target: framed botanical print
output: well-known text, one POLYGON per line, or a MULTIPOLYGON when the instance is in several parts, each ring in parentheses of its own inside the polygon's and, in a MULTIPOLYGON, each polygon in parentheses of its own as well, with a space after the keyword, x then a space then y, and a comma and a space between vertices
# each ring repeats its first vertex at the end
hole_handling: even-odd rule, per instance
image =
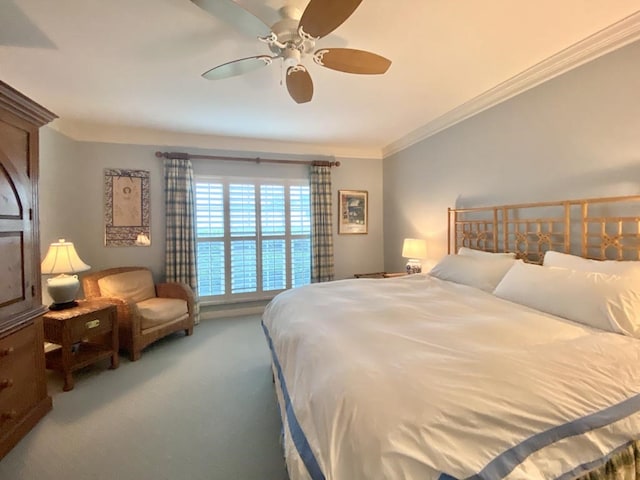
POLYGON ((338 234, 368 234, 368 192, 360 190, 339 190, 338 195, 338 234))
POLYGON ((106 169, 104 173, 104 181, 105 209, 104 213, 105 227, 105 246, 150 246, 150 204, 149 171, 142 170, 106 169))

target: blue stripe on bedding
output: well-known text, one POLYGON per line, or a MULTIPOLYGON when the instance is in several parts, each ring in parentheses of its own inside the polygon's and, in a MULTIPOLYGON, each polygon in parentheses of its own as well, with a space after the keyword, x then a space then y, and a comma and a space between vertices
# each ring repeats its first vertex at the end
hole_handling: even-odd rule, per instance
MULTIPOLYGON (((605 426, 638 412, 640 408, 640 393, 610 407, 565 424, 559 425, 550 429, 532 436, 517 445, 497 456, 478 473, 468 478, 467 480, 502 479, 512 471, 531 454, 551 444, 571 436, 580 435, 605 426)), ((439 476, 439 480, 455 480, 455 478, 443 473, 439 476)), ((607 456, 603 461, 607 460, 607 456)))
POLYGON ((281 367, 274 349, 272 340, 266 327, 263 321, 261 324, 270 348, 273 362, 276 368, 285 406, 286 415, 292 439, 301 458, 312 480, 326 480, 305 436, 298 422, 293 409, 290 398, 281 367))

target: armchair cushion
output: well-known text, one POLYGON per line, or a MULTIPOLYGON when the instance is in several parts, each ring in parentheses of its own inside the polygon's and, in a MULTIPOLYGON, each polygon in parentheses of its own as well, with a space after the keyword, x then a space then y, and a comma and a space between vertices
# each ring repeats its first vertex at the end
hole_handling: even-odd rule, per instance
POLYGON ((169 321, 175 320, 179 318, 188 316, 188 306, 185 300, 180 299, 153 297, 137 303, 141 318, 141 326, 142 330, 163 324, 169 321))
POLYGON ((154 281, 150 270, 144 269, 140 269, 106 276, 98 279, 98 285, 102 296, 122 298, 135 303, 143 301, 156 296, 154 281))

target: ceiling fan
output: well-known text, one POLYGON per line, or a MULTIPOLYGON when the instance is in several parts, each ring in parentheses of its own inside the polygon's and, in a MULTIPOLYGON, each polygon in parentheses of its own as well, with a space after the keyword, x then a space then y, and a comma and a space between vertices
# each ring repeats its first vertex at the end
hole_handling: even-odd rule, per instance
POLYGON ((273 55, 260 55, 239 59, 216 66, 201 75, 205 78, 211 80, 226 78, 246 73, 271 64, 276 59, 281 58, 286 72, 286 86, 291 97, 299 104, 309 102, 313 96, 313 82, 307 69, 300 61, 311 56, 316 64, 338 71, 357 74, 384 74, 391 64, 390 60, 371 52, 347 48, 323 48, 314 51, 316 41, 332 32, 351 16, 363 0, 310 0, 304 12, 292 6, 285 6, 279 10, 281 19, 269 27, 261 20, 232 0, 190 0, 196 5, 211 14, 233 24, 241 30, 251 33, 268 46, 273 55))

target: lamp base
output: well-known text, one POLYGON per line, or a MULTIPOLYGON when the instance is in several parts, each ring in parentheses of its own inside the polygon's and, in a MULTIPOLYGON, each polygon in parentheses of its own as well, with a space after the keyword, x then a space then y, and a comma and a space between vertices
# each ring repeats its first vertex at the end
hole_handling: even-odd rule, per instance
POLYGON ((70 308, 72 308, 78 306, 78 302, 74 300, 74 301, 67 302, 61 303, 53 303, 48 306, 49 310, 55 311, 64 310, 70 308))
POLYGON ((422 271, 421 264, 419 260, 413 259, 409 259, 406 265, 406 270, 407 274, 412 274, 421 273, 422 271))
POLYGON ((71 275, 62 274, 47 280, 47 290, 53 302, 49 308, 52 310, 62 310, 76 306, 75 297, 79 288, 79 282, 76 275, 71 275))

